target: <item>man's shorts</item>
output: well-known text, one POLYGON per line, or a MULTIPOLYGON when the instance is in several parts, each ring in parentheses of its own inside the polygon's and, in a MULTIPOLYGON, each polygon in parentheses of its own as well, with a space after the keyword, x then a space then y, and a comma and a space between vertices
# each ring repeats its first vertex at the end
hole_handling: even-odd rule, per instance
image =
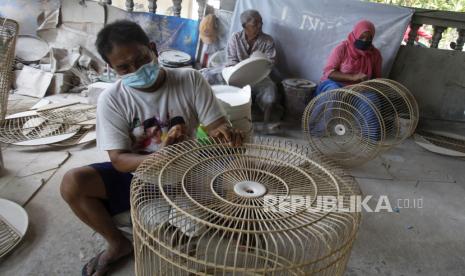
POLYGON ((102 163, 97 163, 89 165, 91 167, 95 169, 99 174, 105 186, 106 194, 108 199, 102 200, 106 208, 111 216, 130 210, 130 187, 131 181, 133 176, 132 173, 123 173, 116 170, 113 166, 111 162, 104 162, 102 163))

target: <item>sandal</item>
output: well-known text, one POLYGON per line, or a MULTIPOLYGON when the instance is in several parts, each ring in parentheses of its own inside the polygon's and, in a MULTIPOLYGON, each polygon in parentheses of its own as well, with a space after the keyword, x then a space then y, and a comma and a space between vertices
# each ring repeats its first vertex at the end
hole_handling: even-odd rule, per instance
POLYGON ((103 275, 106 275, 109 270, 110 270, 111 266, 118 262, 126 257, 131 255, 133 251, 131 251, 127 254, 122 256, 116 260, 110 261, 104 264, 99 264, 100 258, 104 251, 102 251, 98 254, 82 267, 82 276, 91 276, 95 273, 101 271, 99 272, 104 272, 103 275), (87 274, 89 265, 92 265, 92 269, 89 275, 88 272, 87 274))

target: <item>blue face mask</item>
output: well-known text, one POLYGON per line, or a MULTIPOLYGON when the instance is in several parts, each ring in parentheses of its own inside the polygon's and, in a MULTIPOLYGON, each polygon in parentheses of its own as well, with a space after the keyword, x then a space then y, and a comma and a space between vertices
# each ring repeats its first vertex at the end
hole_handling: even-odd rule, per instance
POLYGON ((121 76, 123 84, 129 87, 136 89, 144 89, 153 86, 157 79, 159 74, 160 68, 158 63, 152 61, 142 66, 135 72, 131 73, 121 76))
POLYGON ((354 44, 357 49, 362 50, 364 51, 369 49, 372 45, 372 41, 370 40, 371 41, 366 41, 358 39, 357 39, 354 44))

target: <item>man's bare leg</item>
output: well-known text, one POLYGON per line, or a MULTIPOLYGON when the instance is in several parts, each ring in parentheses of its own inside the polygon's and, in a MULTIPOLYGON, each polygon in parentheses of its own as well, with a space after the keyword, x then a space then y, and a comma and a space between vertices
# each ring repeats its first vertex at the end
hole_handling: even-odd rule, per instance
MULTIPOLYGON (((100 267, 104 267, 108 264, 128 254, 132 251, 132 245, 130 241, 126 239, 116 227, 110 215, 101 201, 106 198, 105 186, 100 176, 97 171, 90 167, 83 167, 70 170, 64 176, 60 189, 63 198, 69 205, 72 210, 79 218, 82 221, 102 236, 108 243, 108 247, 103 253, 97 261, 100 267)), ((100 275, 107 272, 102 270, 95 273, 94 275, 100 275)), ((89 267, 90 273, 94 267, 89 267)))

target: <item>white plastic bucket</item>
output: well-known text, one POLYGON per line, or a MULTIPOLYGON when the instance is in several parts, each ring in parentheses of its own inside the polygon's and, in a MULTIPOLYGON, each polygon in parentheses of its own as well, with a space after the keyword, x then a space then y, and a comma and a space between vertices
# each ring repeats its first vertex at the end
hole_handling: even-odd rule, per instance
POLYGON ((244 133, 246 142, 250 142, 253 135, 253 128, 251 112, 252 105, 251 92, 251 86, 246 86, 242 89, 237 87, 224 85, 214 85, 212 87, 213 91, 219 102, 221 106, 224 110, 233 127, 240 130, 244 133))

